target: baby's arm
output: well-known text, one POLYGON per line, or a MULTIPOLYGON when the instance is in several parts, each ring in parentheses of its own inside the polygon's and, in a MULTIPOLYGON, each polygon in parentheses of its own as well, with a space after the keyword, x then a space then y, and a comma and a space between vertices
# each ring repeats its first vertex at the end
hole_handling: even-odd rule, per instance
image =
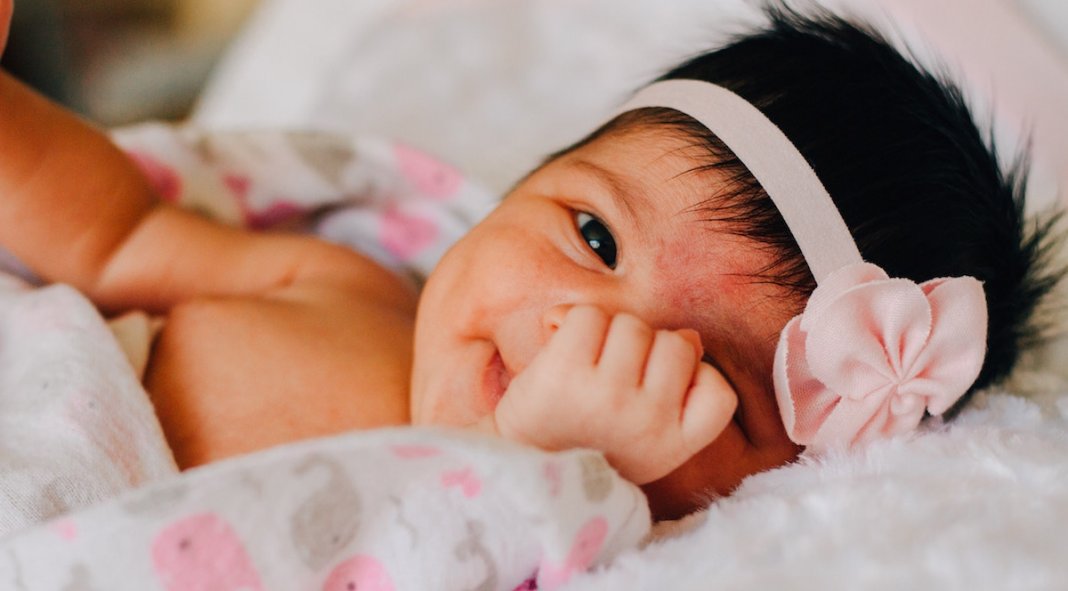
POLYGON ((621 314, 613 317, 593 306, 576 306, 569 311, 560 327, 533 362, 512 381, 495 411, 493 427, 503 436, 548 449, 587 447, 603 451, 611 464, 627 479, 642 485, 668 474, 710 443, 722 432, 732 418, 738 400, 724 376, 701 360, 701 347, 693 331, 653 330, 637 317, 621 314))
POLYGON ((2 54, 6 45, 10 23, 12 18, 13 10, 13 0, 0 0, 0 54, 2 54))
MULTIPOLYGON (((343 282, 357 290, 380 281, 396 281, 391 274, 351 250, 306 237, 253 234, 219 225, 158 201, 140 171, 102 133, 25 87, 5 72, 0 72, 0 207, 0 242, 45 280, 67 282, 82 290, 100 307, 111 310, 135 307, 163 312, 179 302, 203 295, 253 295, 304 281, 343 282)), ((11 1, 0 0, 1 9, 11 1)))

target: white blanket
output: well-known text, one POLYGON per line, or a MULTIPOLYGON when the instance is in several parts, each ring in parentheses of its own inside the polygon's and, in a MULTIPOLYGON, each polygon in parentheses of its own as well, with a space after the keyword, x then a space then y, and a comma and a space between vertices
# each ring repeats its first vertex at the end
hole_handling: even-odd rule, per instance
POLYGON ((599 453, 581 450, 551 454, 485 436, 412 428, 370 431, 291 445, 198 469, 124 495, 118 499, 13 536, 0 551, 0 588, 22 591, 54 589, 209 591, 311 590, 416 591, 432 589, 512 590, 522 588, 556 589, 575 574, 636 545, 649 529, 649 515, 642 492, 617 476, 599 453))
POLYGON ((83 296, 67 286, 57 285, 34 290, 19 279, 0 273, 0 537, 52 516, 105 500, 128 489, 178 472, 152 408, 133 368, 102 318, 83 296))

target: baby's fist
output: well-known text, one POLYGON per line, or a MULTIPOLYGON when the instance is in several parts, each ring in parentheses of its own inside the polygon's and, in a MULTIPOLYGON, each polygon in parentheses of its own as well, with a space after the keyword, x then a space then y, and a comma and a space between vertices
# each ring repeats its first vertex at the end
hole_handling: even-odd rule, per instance
POLYGON ((549 449, 588 447, 603 451, 611 464, 626 478, 641 485, 668 474, 714 440, 727 425, 736 407, 736 395, 721 375, 709 365, 701 362, 701 345, 694 331, 656 330, 637 317, 627 314, 610 315, 593 306, 576 306, 570 309, 547 345, 511 383, 494 416, 501 435, 549 449))

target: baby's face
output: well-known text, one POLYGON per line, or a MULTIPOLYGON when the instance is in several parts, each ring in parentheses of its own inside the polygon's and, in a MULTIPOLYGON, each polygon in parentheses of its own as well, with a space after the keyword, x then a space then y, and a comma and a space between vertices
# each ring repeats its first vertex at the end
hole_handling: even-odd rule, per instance
MULTIPOLYGON (((637 316, 654 328, 693 328, 700 333, 707 360, 722 372, 739 395, 739 408, 731 424, 715 441, 667 477, 645 486, 655 513, 662 518, 680 515, 700 505, 702 491, 728 493, 748 474, 782 464, 796 456, 798 449, 786 436, 775 404, 770 375, 777 335, 796 309, 779 288, 752 279, 771 259, 749 239, 733 235, 702 211, 702 204, 724 186, 718 172, 688 172, 699 164, 689 143, 660 130, 642 129, 603 137, 548 164, 521 183, 498 208, 447 253, 429 279, 422 296, 417 321, 412 393, 413 423, 470 426, 492 412, 510 377, 520 373, 550 338, 562 311, 576 304, 593 304, 610 313, 626 312, 637 316)), ((608 411, 600 420, 613 421, 608 411)))

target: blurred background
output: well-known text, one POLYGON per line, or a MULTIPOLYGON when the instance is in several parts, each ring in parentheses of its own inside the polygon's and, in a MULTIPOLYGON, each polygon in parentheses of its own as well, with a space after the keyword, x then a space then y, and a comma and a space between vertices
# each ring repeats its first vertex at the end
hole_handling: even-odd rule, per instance
MULTIPOLYGON (((711 47, 742 30, 765 0, 15 0, 14 22, 3 66, 40 90, 107 128, 148 120, 187 121, 202 129, 295 129, 390 136, 441 156, 501 192, 546 155, 582 136, 593 121, 599 121, 632 90, 698 49, 711 47)), ((817 5, 885 23, 890 34, 899 33, 918 57, 949 68, 969 92, 979 121, 996 121, 995 135, 1007 153, 1029 141, 1033 148, 1036 172, 1031 177, 1032 204, 1068 198, 1068 164, 1068 0, 784 0, 799 5, 817 5)))
POLYGON ((39 90, 103 125, 112 126, 150 118, 177 119, 187 116, 218 58, 260 0, 17 0, 8 49, 2 59, 4 67, 39 90))

